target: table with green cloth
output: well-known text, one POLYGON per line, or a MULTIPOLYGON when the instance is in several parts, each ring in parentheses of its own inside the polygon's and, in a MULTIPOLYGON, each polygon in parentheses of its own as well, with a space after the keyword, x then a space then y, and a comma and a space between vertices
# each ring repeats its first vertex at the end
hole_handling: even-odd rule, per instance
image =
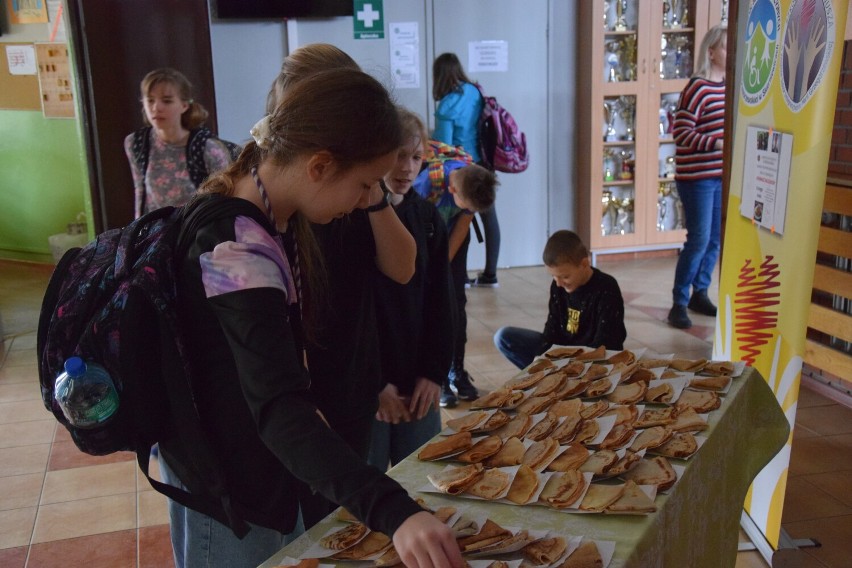
MULTIPOLYGON (((723 395, 721 407, 708 415, 708 429, 700 434, 707 438, 701 448, 688 460, 670 460, 684 467, 682 475, 672 489, 656 497, 657 512, 645 516, 565 513, 538 506, 519 506, 419 492, 428 483, 427 475, 447 467, 445 462, 420 462, 414 454, 390 470, 389 475, 398 481, 415 497, 422 497, 431 508, 447 505, 466 508, 472 517, 481 512, 502 526, 520 529, 548 529, 568 536, 581 535, 597 540, 615 541, 616 545, 610 567, 701 567, 735 566, 738 543, 738 527, 747 490, 754 477, 786 443, 790 430, 789 424, 770 388, 756 370, 747 367, 740 377, 734 379, 727 394, 723 395)), ((299 558, 315 542, 332 528, 343 524, 329 516, 264 563, 261 567, 275 567, 283 557, 299 558)), ((320 563, 335 563, 328 558, 320 563)))

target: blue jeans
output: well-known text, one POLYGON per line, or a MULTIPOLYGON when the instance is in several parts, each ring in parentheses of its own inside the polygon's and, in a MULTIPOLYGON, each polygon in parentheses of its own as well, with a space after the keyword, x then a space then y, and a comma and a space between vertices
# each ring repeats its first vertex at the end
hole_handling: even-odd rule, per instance
POLYGON ((382 471, 386 471, 390 462, 391 467, 401 461, 440 432, 441 427, 439 411, 433 406, 422 419, 396 424, 392 424, 374 419, 368 463, 378 468, 382 471))
MULTIPOLYGON (((171 539, 176 568, 254 568, 265 561, 304 532, 301 514, 293 531, 286 535, 274 530, 250 524, 251 530, 242 540, 236 537, 230 528, 203 514, 187 508, 169 499, 168 503, 171 539)), ((181 481, 161 458, 159 463, 162 480, 171 485, 182 487, 181 481)))
POLYGON ((677 181, 677 187, 684 210, 687 237, 676 266, 673 291, 673 304, 687 306, 692 291, 706 291, 711 284, 712 276, 720 251, 721 213, 721 194, 722 182, 721 177, 703 180, 691 181, 677 181))
POLYGON ((514 327, 502 327, 496 333, 493 340, 495 345, 502 354, 519 369, 524 369, 532 362, 534 358, 547 350, 552 344, 546 341, 542 333, 532 330, 514 327))

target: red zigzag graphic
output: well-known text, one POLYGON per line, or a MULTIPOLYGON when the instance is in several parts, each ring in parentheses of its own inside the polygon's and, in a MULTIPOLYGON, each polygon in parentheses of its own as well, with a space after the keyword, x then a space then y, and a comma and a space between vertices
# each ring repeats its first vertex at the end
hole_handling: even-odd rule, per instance
POLYGON ((778 279, 780 272, 777 264, 773 263, 774 256, 767 256, 762 264, 758 273, 753 266, 751 259, 746 259, 739 275, 738 290, 735 296, 735 333, 741 348, 747 355, 742 358, 750 367, 760 353, 760 349, 773 335, 772 331, 776 326, 778 312, 767 308, 778 306, 780 293, 772 290, 780 285, 778 279))

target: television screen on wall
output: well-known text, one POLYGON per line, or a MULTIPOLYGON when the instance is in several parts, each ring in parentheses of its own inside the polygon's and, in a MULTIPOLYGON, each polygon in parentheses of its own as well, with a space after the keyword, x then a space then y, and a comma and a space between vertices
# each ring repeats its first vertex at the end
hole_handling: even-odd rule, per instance
POLYGON ((220 19, 268 19, 349 16, 353 15, 353 0, 216 0, 216 16, 220 19))

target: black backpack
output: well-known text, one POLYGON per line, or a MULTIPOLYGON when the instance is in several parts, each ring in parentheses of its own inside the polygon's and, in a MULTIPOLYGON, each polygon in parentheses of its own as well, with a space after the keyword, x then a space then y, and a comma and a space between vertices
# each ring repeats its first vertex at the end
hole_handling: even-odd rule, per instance
MULTIPOLYGON (((216 137, 208 128, 202 127, 191 130, 186 147, 186 155, 187 167, 191 181, 197 189, 206 179, 209 175, 204 159, 204 152, 207 140, 213 138, 222 142, 228 150, 232 161, 236 161, 242 151, 242 147, 232 142, 216 137)), ((153 127, 149 126, 136 130, 133 134, 132 151, 134 159, 144 180, 147 170, 150 147, 150 133, 153 127)), ((144 192, 143 195, 143 202, 140 210, 144 210, 144 192)))
POLYGON ((198 229, 212 220, 243 214, 267 222, 258 208, 245 200, 213 195, 198 196, 181 208, 167 207, 150 212, 125 227, 104 232, 84 247, 69 250, 61 259, 49 281, 41 309, 37 338, 41 393, 44 405, 69 431, 79 450, 92 455, 104 455, 120 451, 135 451, 139 466, 155 490, 190 508, 203 513, 228 526, 241 538, 250 530, 247 524, 233 512, 221 468, 212 452, 194 402, 190 362, 186 359, 182 327, 177 314, 176 262, 182 260, 198 229), (94 429, 81 429, 70 424, 54 399, 54 384, 67 358, 74 356, 99 363, 110 373, 119 396, 119 409, 109 422, 94 429), (149 460, 152 444, 160 443, 160 454, 168 453, 168 461, 188 491, 159 482, 149 476, 149 460))

